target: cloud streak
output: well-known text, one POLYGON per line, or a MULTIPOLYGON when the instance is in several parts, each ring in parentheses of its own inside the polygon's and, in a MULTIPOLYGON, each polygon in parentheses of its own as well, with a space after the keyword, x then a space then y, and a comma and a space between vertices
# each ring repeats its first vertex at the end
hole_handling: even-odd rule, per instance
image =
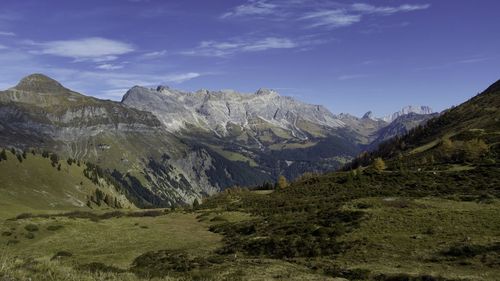
POLYGON ((333 28, 349 26, 362 21, 363 18, 370 15, 387 16, 399 13, 409 12, 428 9, 430 4, 413 5, 409 4, 405 4, 398 6, 375 6, 363 3, 356 3, 346 7, 331 9, 321 9, 314 12, 310 12, 301 17, 300 20, 307 20, 311 22, 309 27, 322 27, 333 28))
POLYGON ((144 58, 156 58, 164 56, 168 53, 167 52, 166 50, 162 50, 160 51, 156 51, 145 53, 141 56, 144 58))
POLYGON ((68 40, 52 41, 40 43, 31 43, 39 49, 32 52, 36 54, 41 54, 72 58, 78 61, 89 61, 100 62, 116 60, 120 56, 134 51, 134 47, 128 43, 97 37, 90 37, 92 38, 87 38, 72 40, 68 40))
POLYGON ((272 4, 267 1, 263 0, 251 0, 244 4, 237 6, 230 11, 221 15, 220 18, 222 19, 238 17, 251 16, 261 16, 272 15, 275 11, 278 6, 276 4, 272 4))
POLYGON ((336 78, 339 80, 342 81, 357 79, 368 77, 371 75, 365 74, 351 74, 349 75, 342 75, 336 78))
POLYGON ((350 14, 344 10, 335 9, 333 10, 325 10, 308 13, 303 16, 300 20, 308 20, 312 22, 308 27, 323 27, 323 26, 335 28, 336 27, 341 27, 348 26, 361 21, 362 16, 357 14, 350 14))
POLYGON ((325 2, 300 0, 292 1, 283 1, 277 0, 272 2, 263 0, 249 0, 244 4, 237 6, 220 16, 221 19, 241 18, 246 19, 257 17, 261 18, 265 15, 268 20, 277 21, 281 21, 285 20, 291 23, 298 21, 307 22, 307 28, 333 28, 346 27, 361 22, 365 16, 388 16, 398 13, 402 13, 428 9, 431 4, 402 4, 398 6, 377 6, 365 3, 343 4, 332 2, 325 2))
POLYGON ((409 4, 405 4, 398 6, 394 7, 386 6, 379 6, 379 7, 368 4, 362 3, 356 3, 351 6, 351 10, 358 12, 366 14, 370 14, 391 15, 397 13, 404 12, 408 12, 422 10, 430 8, 430 4, 414 5, 409 4))
POLYGON ((12 32, 4 31, 0 31, 0 36, 15 36, 16 34, 12 32))
POLYGON ((181 54, 192 56, 204 56, 221 57, 233 55, 238 53, 253 52, 257 52, 274 49, 290 49, 298 47, 300 44, 292 39, 281 37, 265 37, 267 38, 253 39, 236 39, 225 41, 204 41, 199 44, 199 46, 193 49, 181 52, 181 54))
POLYGON ((101 64, 96 67, 97 69, 106 70, 113 70, 122 69, 123 67, 122 65, 106 64, 101 64))

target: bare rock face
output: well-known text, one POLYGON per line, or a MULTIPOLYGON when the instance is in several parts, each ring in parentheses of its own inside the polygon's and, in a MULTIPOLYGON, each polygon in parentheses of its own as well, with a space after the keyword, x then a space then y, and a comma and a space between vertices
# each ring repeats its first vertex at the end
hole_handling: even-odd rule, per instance
POLYGON ((228 124, 235 124, 249 129, 253 119, 260 119, 272 126, 291 131, 298 135, 302 134, 298 121, 302 120, 322 126, 333 128, 343 127, 345 124, 323 106, 306 104, 295 100, 289 97, 281 96, 275 91, 267 89, 259 89, 255 94, 243 94, 231 90, 215 91, 200 90, 194 93, 187 93, 174 90, 164 87, 159 87, 155 90, 141 87, 134 87, 125 94, 122 103, 130 107, 153 112, 164 124, 169 130, 174 131, 182 129, 189 125, 193 125, 217 132, 225 135, 228 124))
POLYGON ((402 116, 410 114, 426 115, 436 113, 428 106, 414 106, 410 105, 410 106, 403 107, 401 110, 390 115, 383 117, 382 116, 382 120, 388 123, 390 123, 402 116))

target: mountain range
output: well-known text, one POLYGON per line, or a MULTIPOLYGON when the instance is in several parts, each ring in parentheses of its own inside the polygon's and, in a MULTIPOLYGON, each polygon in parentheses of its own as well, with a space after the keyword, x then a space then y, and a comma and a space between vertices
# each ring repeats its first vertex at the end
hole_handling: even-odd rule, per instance
POLYGON ((231 186, 250 186, 274 181, 280 174, 292 179, 306 172, 322 172, 337 169, 365 150, 372 149, 385 140, 403 133, 436 115, 429 107, 407 107, 387 117, 375 118, 368 114, 361 118, 346 114, 334 114, 321 105, 306 104, 268 89, 261 89, 251 95, 228 90, 220 91, 200 90, 191 94, 163 86, 153 89, 137 86, 130 89, 120 102, 99 99, 83 95, 66 88, 58 82, 42 74, 33 74, 22 79, 17 86, 0 92, 0 146, 26 151, 33 148, 55 152, 62 158, 70 158, 97 165, 123 187, 132 202, 139 206, 169 206, 188 203, 199 197, 212 194, 231 186))

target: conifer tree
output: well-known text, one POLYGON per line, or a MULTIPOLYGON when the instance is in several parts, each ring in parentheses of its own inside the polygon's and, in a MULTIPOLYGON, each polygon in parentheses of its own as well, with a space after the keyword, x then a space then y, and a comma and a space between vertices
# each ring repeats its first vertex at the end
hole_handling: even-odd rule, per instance
POLYGON ((1 153, 0 151, 0 160, 7 160, 7 155, 5 149, 2 149, 1 153))
POLYGON ((287 187, 289 185, 287 179, 282 175, 281 174, 278 178, 277 185, 278 189, 283 189, 287 187))
POLYGON ((200 205, 198 199, 195 199, 193 202, 193 209, 198 209, 200 205))
POLYGON ((376 172, 380 173, 387 168, 385 163, 382 158, 378 157, 377 159, 376 157, 373 163, 373 168, 374 168, 376 172))

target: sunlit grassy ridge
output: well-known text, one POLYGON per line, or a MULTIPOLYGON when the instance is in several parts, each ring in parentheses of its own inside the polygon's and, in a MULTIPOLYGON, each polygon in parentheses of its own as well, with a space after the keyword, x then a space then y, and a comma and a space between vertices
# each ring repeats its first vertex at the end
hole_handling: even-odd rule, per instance
POLYGON ((56 164, 52 165, 50 159, 42 157, 39 152, 34 154, 30 152, 26 153, 18 152, 14 154, 9 150, 4 152, 8 160, 0 160, 0 177, 1 181, 0 188, 0 217, 13 216, 22 212, 41 211, 55 211, 79 209, 89 209, 87 205, 90 195, 98 189, 117 198, 122 202, 124 207, 132 207, 127 201, 113 186, 109 186, 104 182, 97 184, 93 182, 83 174, 86 164, 74 162, 70 166, 66 160, 59 160, 56 164))

